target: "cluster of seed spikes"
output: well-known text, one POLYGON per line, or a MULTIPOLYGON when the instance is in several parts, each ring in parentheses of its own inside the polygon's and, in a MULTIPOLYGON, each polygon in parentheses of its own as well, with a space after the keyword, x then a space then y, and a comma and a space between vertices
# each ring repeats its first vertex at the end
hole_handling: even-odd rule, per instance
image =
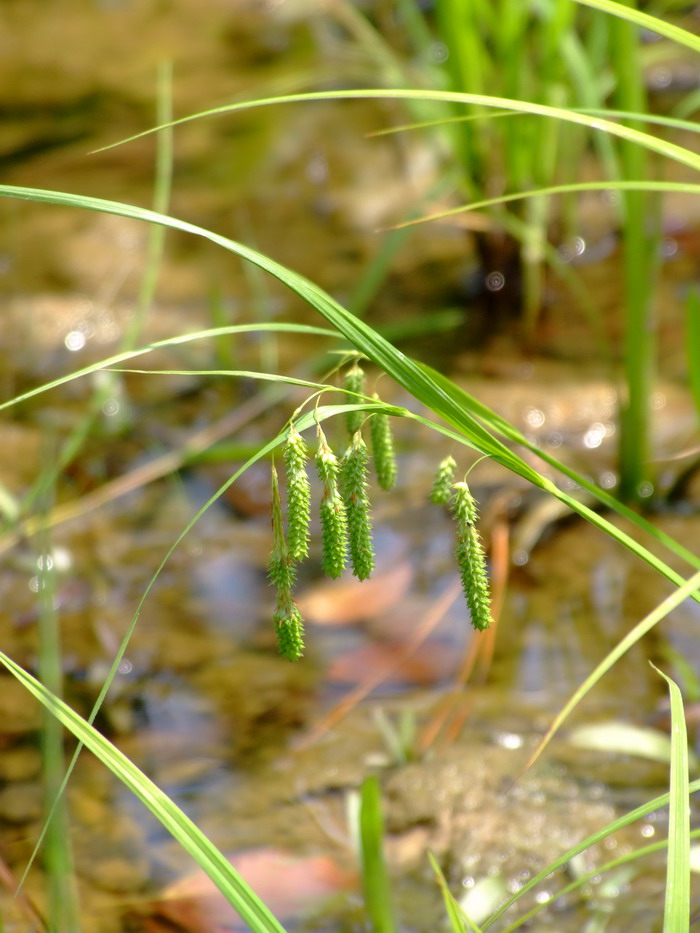
POLYGON ((466 482, 453 483, 456 464, 452 457, 448 456, 442 460, 437 469, 430 497, 431 501, 437 504, 449 504, 456 520, 457 528, 456 558, 460 573, 462 584, 473 627, 480 631, 488 628, 491 623, 489 584, 483 547, 476 527, 477 515, 477 506, 466 482))
MULTIPOLYGON (((370 454, 361 433, 366 413, 361 410, 348 412, 346 420, 351 442, 340 460, 332 450, 321 427, 317 426, 318 445, 314 460, 321 487, 320 521, 322 533, 322 566, 324 573, 333 578, 341 576, 349 559, 354 574, 361 580, 367 579, 375 568, 367 477, 370 454)), ((280 654, 292 661, 303 655, 303 621, 293 596, 296 564, 308 556, 310 542, 311 492, 306 466, 310 452, 293 424, 283 447, 287 493, 287 531, 285 536, 283 513, 276 469, 272 467, 272 513, 273 547, 268 566, 268 578, 277 591, 277 602, 273 617, 280 654)), ((369 418, 373 461, 379 486, 387 490, 395 486, 397 473, 393 442, 388 415, 375 412, 369 418)), ((363 401, 364 373, 356 361, 346 375, 343 386, 349 403, 363 401)))

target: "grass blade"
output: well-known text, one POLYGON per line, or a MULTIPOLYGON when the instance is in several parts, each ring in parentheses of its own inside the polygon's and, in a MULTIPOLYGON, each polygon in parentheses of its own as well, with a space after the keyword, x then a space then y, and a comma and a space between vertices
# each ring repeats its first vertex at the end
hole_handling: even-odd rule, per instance
POLYGON ((174 802, 121 752, 84 719, 5 654, 0 651, 0 663, 51 713, 120 780, 124 783, 195 860, 255 933, 284 933, 283 928, 226 859, 174 802))
POLYGON ((380 788, 378 780, 374 775, 365 779, 361 787, 360 812, 360 835, 362 866, 362 879, 366 910, 371 921, 373 933, 395 933, 396 928, 393 913, 390 883, 383 854, 384 827, 381 809, 380 788))
POLYGON ((666 681, 669 688, 671 711, 671 752, 668 855, 663 933, 675 933, 689 928, 690 916, 690 825, 688 740, 682 696, 677 684, 661 671, 653 666, 666 681))

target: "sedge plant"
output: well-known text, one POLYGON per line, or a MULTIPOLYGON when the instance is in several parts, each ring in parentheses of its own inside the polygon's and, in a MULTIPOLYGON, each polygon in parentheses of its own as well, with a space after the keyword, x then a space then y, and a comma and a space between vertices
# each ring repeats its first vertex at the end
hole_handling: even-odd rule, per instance
MULTIPOLYGON (((368 575, 373 561, 366 496, 368 453, 359 429, 352 427, 370 415, 406 419, 426 426, 448 440, 453 449, 461 447, 485 456, 561 502, 666 577, 676 588, 671 596, 626 636, 585 682, 553 726, 549 739, 568 713, 628 649, 686 597, 700 602, 700 574, 686 577, 603 516, 581 503, 519 455, 512 445, 535 448, 516 428, 459 388, 449 378, 401 352, 378 331, 348 311, 317 286, 258 251, 206 229, 159 212, 109 200, 32 188, 0 186, 0 196, 121 216, 206 239, 276 278, 320 314, 329 328, 287 324, 263 324, 222 327, 174 337, 152 345, 126 349, 102 361, 67 374, 0 403, 3 411, 102 370, 127 369, 131 361, 162 347, 252 330, 263 333, 304 332, 323 340, 340 338, 424 405, 425 416, 365 395, 362 383, 344 387, 340 403, 320 405, 294 418, 293 433, 286 426, 257 452, 200 508, 169 548, 144 593, 90 716, 85 720, 60 699, 56 690, 36 679, 6 654, 0 653, 1 662, 52 715, 122 780, 197 861, 255 932, 282 929, 222 856, 175 804, 94 728, 94 719, 120 663, 150 591, 173 551, 212 505, 247 468, 286 446, 292 452, 283 458, 300 513, 306 509, 306 487, 299 468, 305 470, 308 439, 326 420, 351 415, 349 452, 343 459, 335 457, 320 433, 316 461, 326 503, 344 502, 348 529, 354 524, 357 549, 349 554, 359 579, 368 575)), ((413 91, 404 89, 316 93, 244 102, 211 113, 306 100, 337 100, 354 97, 433 101, 508 111, 603 133, 698 170, 700 157, 687 148, 667 142, 636 126, 543 103, 454 91, 413 91)), ((671 792, 609 826, 581 845, 585 848, 627 823, 673 800, 665 930, 679 929, 687 914, 687 800, 698 784, 688 784, 682 732, 678 729, 674 747, 671 792)), ((700 568, 700 558, 549 454, 547 463, 589 490, 600 503, 626 517, 693 570, 700 568)), ((304 519, 295 530, 292 542, 284 540, 279 520, 275 542, 277 563, 273 571, 286 588, 277 630, 295 621, 290 562, 304 555, 306 544, 304 519)), ((459 550, 473 550, 475 513, 468 488, 458 482, 455 491, 459 550)), ((331 390, 327 384, 275 373, 228 370, 217 374, 255 379, 278 386, 303 385, 312 394, 331 390)), ((604 184, 617 190, 649 190, 700 193, 700 185, 627 179, 604 184)), ((648 24, 649 16, 605 0, 585 0, 586 5, 620 16, 637 25, 648 24)), ((442 461, 438 497, 444 497, 454 467, 447 461, 442 461)), ((680 30, 665 32, 700 51, 700 40, 680 30)), ((340 569, 339 547, 323 556, 334 576, 340 569)), ((24 533, 53 524, 50 512, 40 525, 27 521, 18 529, 24 533)), ((500 919, 510 901, 480 925, 483 930, 500 919)), ((376 915, 389 930, 392 914, 379 908, 376 915)), ((546 869, 549 873, 573 857, 580 846, 546 869)), ((393 470, 384 466, 384 486, 393 486, 393 470)), ((675 723, 680 715, 677 694, 671 692, 675 723)), ((387 446, 384 426, 373 444, 387 446)), ((584 185, 574 182, 565 186, 569 192, 584 190, 584 185)), ((287 641, 297 654, 297 629, 287 641)), ((381 834, 376 816, 365 825, 381 834)), ((554 193, 551 189, 538 191, 538 197, 554 193)), ((376 806, 368 796, 368 813, 376 806)), ((665 24, 652 20, 660 32, 665 24)), ((530 889, 544 874, 522 889, 530 889)))

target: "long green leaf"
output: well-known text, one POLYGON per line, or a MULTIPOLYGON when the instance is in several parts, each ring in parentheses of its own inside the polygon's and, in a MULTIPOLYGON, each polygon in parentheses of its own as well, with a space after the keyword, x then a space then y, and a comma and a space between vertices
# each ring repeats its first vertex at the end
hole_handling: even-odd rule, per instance
POLYGON ((641 28, 665 37, 679 44, 687 46, 696 52, 700 52, 700 37, 682 28, 653 15, 642 12, 632 7, 610 0, 574 0, 579 4, 631 22, 641 28))
POLYGON ((379 781, 374 775, 364 779, 361 790, 360 813, 360 836, 362 863, 362 879, 366 910, 371 921, 373 933, 395 933, 396 928, 393 915, 390 883, 383 854, 384 833, 379 781))
POLYGON ((655 668, 668 684, 671 708, 671 751, 668 850, 664 924, 664 933, 688 930, 690 919, 690 823, 688 738, 682 696, 677 684, 663 672, 655 668))
MULTIPOLYGON (((575 857, 590 848, 600 843, 613 834, 637 821, 646 817, 652 813, 669 805, 670 793, 665 793, 622 816, 608 824, 568 850, 529 880, 510 898, 499 907, 482 926, 483 930, 487 930, 515 903, 522 897, 545 880, 558 869, 562 868, 575 857)), ((700 790, 700 779, 690 783, 688 790, 690 795, 700 790)), ((520 924, 515 924, 509 929, 514 929, 520 924)))
MULTIPOLYGON (((677 585, 682 585, 683 578, 650 552, 596 513, 561 490, 551 481, 537 472, 480 424, 466 408, 455 385, 405 355, 364 322, 356 318, 316 285, 261 253, 213 232, 184 221, 131 205, 101 199, 39 189, 0 186, 0 195, 102 212, 163 225, 205 238, 253 263, 274 276, 313 307, 357 348, 432 411, 466 436, 463 441, 543 490, 557 497, 574 511, 626 546, 677 585)), ((191 339, 186 335, 181 340, 191 339)))
POLYGON ((0 651, 0 663, 52 714, 131 790, 203 869, 248 925, 257 933, 284 933, 283 929, 269 910, 259 899, 232 866, 176 804, 120 751, 91 725, 5 654, 0 651))
POLYGON ((175 126, 198 119, 226 114, 253 108, 303 102, 351 99, 374 99, 436 101, 513 111, 554 119, 583 126, 591 130, 608 133, 695 169, 700 169, 700 157, 689 149, 658 138, 648 133, 596 116, 570 109, 550 106, 533 102, 486 95, 455 92, 407 89, 371 89, 312 92, 256 99, 213 108, 152 128, 96 150, 100 152, 132 141, 171 126, 175 126))

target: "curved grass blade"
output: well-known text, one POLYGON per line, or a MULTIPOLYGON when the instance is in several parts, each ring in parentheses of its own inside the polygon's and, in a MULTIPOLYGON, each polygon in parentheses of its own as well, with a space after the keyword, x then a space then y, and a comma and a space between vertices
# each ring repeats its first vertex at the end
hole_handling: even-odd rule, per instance
MULTIPOLYGON (((623 544, 677 585, 683 583, 683 578, 650 552, 596 513, 561 490, 551 481, 540 474, 479 423, 464 404, 464 396, 452 382, 403 354, 376 331, 342 307, 323 290, 308 280, 255 250, 201 227, 142 208, 102 199, 36 189, 0 185, 0 195, 97 211, 164 225, 205 238, 251 262, 271 274, 312 306, 356 348, 375 363, 429 409, 465 435, 461 440, 536 486, 558 498, 577 513, 623 544)), ((191 339, 189 334, 179 338, 172 338, 173 344, 191 339)), ((70 375, 57 382, 68 381, 70 375)))
POLYGON ((393 913, 390 883, 383 854, 384 829, 382 817, 379 782, 375 775, 364 779, 360 793, 360 836, 362 867, 362 879, 366 910, 371 921, 373 933, 395 933, 396 929, 393 913))
POLYGON ((648 179, 635 180, 613 181, 603 180, 591 182, 570 183, 531 189, 473 202, 414 218, 393 225, 388 229, 399 230, 420 224, 443 219, 463 213, 543 196, 547 197, 555 195, 595 191, 646 191, 700 195, 700 184, 691 183, 659 181, 648 179))
MULTIPOLYGON (((529 440, 512 424, 443 375, 426 364, 419 364, 431 377, 438 384, 468 411, 486 423, 490 429, 512 442, 524 447, 562 474, 589 492, 603 505, 629 520, 684 560, 692 567, 700 570, 700 555, 684 547, 668 535, 655 527, 651 522, 575 471, 529 440)), ((607 522, 604 530, 609 531, 612 527, 607 522)))
POLYGON ((574 0, 579 4, 628 21, 643 29, 665 37, 679 44, 700 52, 700 37, 659 17, 639 11, 633 7, 609 0, 574 0))
POLYGON ((599 681, 630 648, 635 644, 657 624, 686 599, 692 596, 698 601, 698 588, 700 588, 700 571, 681 585, 620 640, 576 690, 556 717, 535 751, 530 757, 523 769, 523 773, 531 767, 540 756, 562 724, 572 711, 599 681))
MULTIPOLYGON (((138 133, 96 150, 101 152, 132 141, 171 126, 176 126, 198 119, 260 107, 312 101, 363 99, 399 100, 445 102, 518 112, 558 120, 583 126, 591 130, 608 133, 695 169, 700 169, 700 157, 687 148, 658 138, 648 133, 602 118, 574 110, 514 99, 488 95, 457 92, 407 89, 371 89, 310 92, 249 100, 206 110, 138 133)), ((689 37, 700 47, 700 40, 688 33, 689 37)))
POLYGON ((7 401, 0 403, 0 411, 18 404, 38 395, 95 372, 115 368, 118 364, 147 354, 155 350, 181 345, 189 342, 234 334, 273 331, 287 333, 304 333, 338 338, 337 332, 308 325, 276 323, 272 324, 255 324, 233 325, 202 330, 157 341, 144 347, 124 351, 70 373, 27 391, 7 401))
MULTIPOLYGON (((548 900, 537 904, 511 924, 502 930, 501 933, 510 933, 524 926, 540 912, 558 899, 565 897, 586 885, 593 879, 608 872, 642 859, 668 848, 668 840, 664 839, 624 854, 579 876, 573 881, 559 890, 548 900)), ((690 839, 700 838, 700 828, 690 832, 690 839)))
POLYGON ((173 801, 120 751, 91 725, 5 654, 0 651, 0 663, 53 715, 127 787, 131 790, 200 866, 248 925, 257 933, 284 933, 283 929, 267 907, 257 897, 227 860, 173 801))
MULTIPOLYGON (((516 893, 500 906, 482 926, 484 931, 490 927, 514 904, 523 896, 541 883, 557 870, 564 867, 571 859, 604 840, 618 831, 662 808, 669 804, 670 794, 665 793, 616 819, 568 850, 523 885, 516 893)), ((688 787, 689 795, 700 790, 700 779, 690 783, 688 787)), ((523 918, 509 927, 509 931, 515 929, 522 924, 523 918)))
POLYGON ((690 921, 690 828, 688 739, 683 702, 680 690, 675 682, 652 664, 653 668, 668 682, 671 711, 671 752, 668 851, 663 933, 688 930, 690 921))

